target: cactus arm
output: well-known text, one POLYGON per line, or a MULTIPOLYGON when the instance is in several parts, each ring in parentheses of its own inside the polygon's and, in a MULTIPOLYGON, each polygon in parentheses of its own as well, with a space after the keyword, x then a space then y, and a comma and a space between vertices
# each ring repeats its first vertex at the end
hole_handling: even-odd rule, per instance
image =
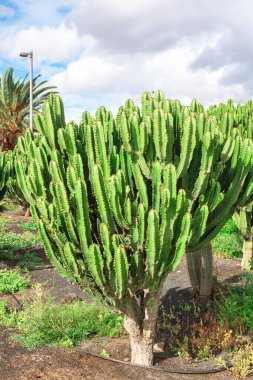
POLYGON ((87 257, 89 247, 92 243, 91 230, 91 226, 90 222, 89 213, 88 199, 86 185, 84 181, 80 180, 76 182, 76 190, 75 194, 76 204, 76 222, 77 230, 80 240, 82 251, 85 257, 87 257))
POLYGON ((158 215, 156 211, 152 209, 152 210, 149 211, 148 216, 147 237, 147 245, 146 249, 147 253, 147 271, 149 278, 153 279, 156 273, 156 264, 159 258, 160 250, 159 226, 158 215))
POLYGON ((153 207, 158 213, 160 209, 160 200, 161 182, 161 166, 159 162, 155 162, 157 163, 154 163, 152 171, 152 183, 153 181, 152 202, 153 207))
POLYGON ((116 285, 117 293, 120 300, 126 293, 128 289, 128 275, 129 267, 125 250, 123 246, 119 246, 116 250, 115 254, 114 263, 116 281, 116 285))
POLYGON ((96 244, 92 244, 89 248, 88 259, 89 269, 92 274, 94 279, 101 290, 103 291, 105 287, 106 283, 103 271, 104 267, 103 259, 99 246, 96 244))
POLYGON ((186 213, 184 217, 182 223, 182 230, 180 235, 178 239, 177 238, 175 253, 173 256, 173 258, 169 260, 168 267, 167 271, 174 271, 177 267, 181 261, 185 252, 189 235, 191 223, 191 217, 190 213, 186 213))
POLYGON ((107 224, 111 233, 113 233, 115 228, 109 205, 109 201, 107 195, 103 177, 102 174, 101 168, 99 166, 95 165, 92 170, 92 184, 94 193, 97 203, 98 207, 101 217, 102 221, 107 224))
POLYGON ((191 162, 193 154, 196 144, 196 123, 195 119, 191 118, 186 118, 185 123, 184 121, 183 134, 181 143, 181 147, 180 160, 177 169, 177 178, 183 177, 186 173, 189 166, 191 162))

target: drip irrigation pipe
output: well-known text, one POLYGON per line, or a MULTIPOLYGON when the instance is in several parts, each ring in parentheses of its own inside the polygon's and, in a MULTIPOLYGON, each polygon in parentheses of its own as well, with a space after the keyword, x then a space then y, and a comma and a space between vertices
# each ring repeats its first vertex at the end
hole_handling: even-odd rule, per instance
POLYGON ((54 266, 50 265, 46 265, 48 266, 43 266, 39 267, 41 266, 30 268, 30 270, 31 272, 37 270, 43 270, 50 269, 54 269, 54 266))
POLYGON ((82 347, 75 347, 74 350, 78 351, 97 358, 120 364, 125 365, 136 368, 140 368, 157 372, 161 372, 168 373, 192 375, 205 374, 212 374, 222 372, 227 370, 227 368, 225 367, 220 367, 211 369, 203 370, 186 370, 174 369, 162 367, 150 366, 146 366, 137 364, 133 364, 128 362, 121 361, 121 360, 103 356, 89 351, 81 348, 82 347))

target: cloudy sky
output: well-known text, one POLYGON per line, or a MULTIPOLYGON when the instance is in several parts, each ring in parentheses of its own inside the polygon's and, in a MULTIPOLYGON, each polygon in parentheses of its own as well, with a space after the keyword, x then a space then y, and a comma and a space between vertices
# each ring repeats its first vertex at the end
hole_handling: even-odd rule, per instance
POLYGON ((16 77, 23 77, 28 71, 28 61, 19 57, 19 52, 32 49, 34 53, 34 71, 52 84, 57 86, 64 101, 67 120, 75 118, 78 122, 84 109, 92 112, 102 105, 114 111, 128 98, 132 98, 138 103, 142 92, 162 89, 168 98, 177 98, 186 104, 194 97, 205 105, 225 101, 231 96, 235 102, 244 102, 253 96, 253 24, 252 20, 253 2, 248 0, 156 0, 0 0, 0 76, 8 66, 13 66, 16 77))

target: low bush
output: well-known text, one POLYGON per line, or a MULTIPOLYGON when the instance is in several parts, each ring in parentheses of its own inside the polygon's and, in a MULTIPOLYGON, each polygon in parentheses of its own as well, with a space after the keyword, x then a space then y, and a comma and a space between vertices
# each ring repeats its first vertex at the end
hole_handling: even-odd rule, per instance
POLYGON ((218 256, 228 258, 242 258, 243 254, 242 252, 243 244, 243 239, 241 234, 239 230, 233 221, 234 220, 229 220, 220 232, 212 242, 213 253, 218 256))
POLYGON ((21 275, 20 270, 21 269, 14 269, 10 270, 6 269, 0 269, 0 294, 9 293, 14 293, 25 289, 29 287, 29 277, 26 275, 21 275))
POLYGON ((83 340, 93 336, 106 336, 115 337, 123 334, 123 322, 122 317, 118 315, 112 310, 104 306, 94 304, 90 304, 84 301, 75 301, 69 304, 61 304, 55 303, 52 299, 44 297, 42 292, 41 287, 37 287, 35 294, 32 301, 27 300, 22 311, 16 314, 16 311, 8 312, 5 304, 5 309, 2 313, 2 321, 0 312, 0 323, 7 325, 11 325, 20 329, 20 333, 14 335, 13 338, 28 348, 32 348, 45 345, 50 346, 70 347, 78 344, 83 340))
POLYGON ((20 223, 18 225, 19 227, 26 231, 36 231, 37 229, 36 225, 33 219, 31 218, 29 221, 20 223))
POLYGON ((245 280, 244 285, 235 287, 230 290, 228 295, 221 295, 221 299, 216 300, 217 313, 219 320, 223 323, 228 323, 231 328, 240 332, 240 333, 244 333, 249 331, 253 332, 253 275, 246 273, 242 276, 245 280))
POLYGON ((30 232, 27 232, 23 234, 8 233, 4 233, 0 234, 0 260, 3 260, 7 255, 11 256, 11 254, 16 252, 20 250, 24 250, 33 248, 39 245, 41 241, 39 235, 35 235, 30 232))

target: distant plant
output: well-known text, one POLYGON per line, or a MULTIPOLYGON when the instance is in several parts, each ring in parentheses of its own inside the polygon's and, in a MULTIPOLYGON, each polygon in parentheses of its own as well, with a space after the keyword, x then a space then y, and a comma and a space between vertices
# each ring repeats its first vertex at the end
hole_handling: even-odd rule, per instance
POLYGON ((228 221, 221 230, 220 233, 221 234, 229 234, 238 233, 236 234, 240 233, 240 229, 237 226, 233 220, 234 219, 229 219, 228 221))
POLYGON ((14 210, 19 206, 15 203, 10 199, 7 199, 5 197, 0 205, 0 211, 14 210))
MULTIPOLYGON (((18 79, 18 80, 13 77, 13 68, 9 67, 4 73, 0 81, 0 144, 1 150, 13 150, 17 142, 17 138, 29 127, 30 86, 30 82, 26 76, 23 80, 18 79)), ((45 100, 48 94, 53 91, 50 91, 56 88, 53 86, 44 86, 47 81, 37 82, 40 75, 33 78, 33 111, 38 111, 45 100)))
POLYGON ((9 252, 10 254, 14 253, 14 254, 18 252, 20 250, 27 250, 33 248, 38 245, 41 244, 39 235, 36 235, 30 232, 26 232, 22 234, 17 234, 10 232, 4 232, 0 233, 0 258, 2 253, 5 254, 9 252))
POLYGON ((26 275, 21 275, 20 270, 18 269, 0 269, 0 294, 9 293, 13 293, 21 291, 26 289, 30 286, 29 281, 29 277, 26 275))
POLYGON ((241 258, 243 254, 242 252, 243 244, 243 239, 240 233, 239 232, 227 233, 223 233, 223 231, 221 231, 212 242, 212 247, 214 255, 227 258, 241 258))
POLYGON ((18 228, 19 227, 26 231, 36 231, 37 229, 37 227, 33 219, 31 218, 30 220, 26 222, 22 222, 18 224, 18 228))

